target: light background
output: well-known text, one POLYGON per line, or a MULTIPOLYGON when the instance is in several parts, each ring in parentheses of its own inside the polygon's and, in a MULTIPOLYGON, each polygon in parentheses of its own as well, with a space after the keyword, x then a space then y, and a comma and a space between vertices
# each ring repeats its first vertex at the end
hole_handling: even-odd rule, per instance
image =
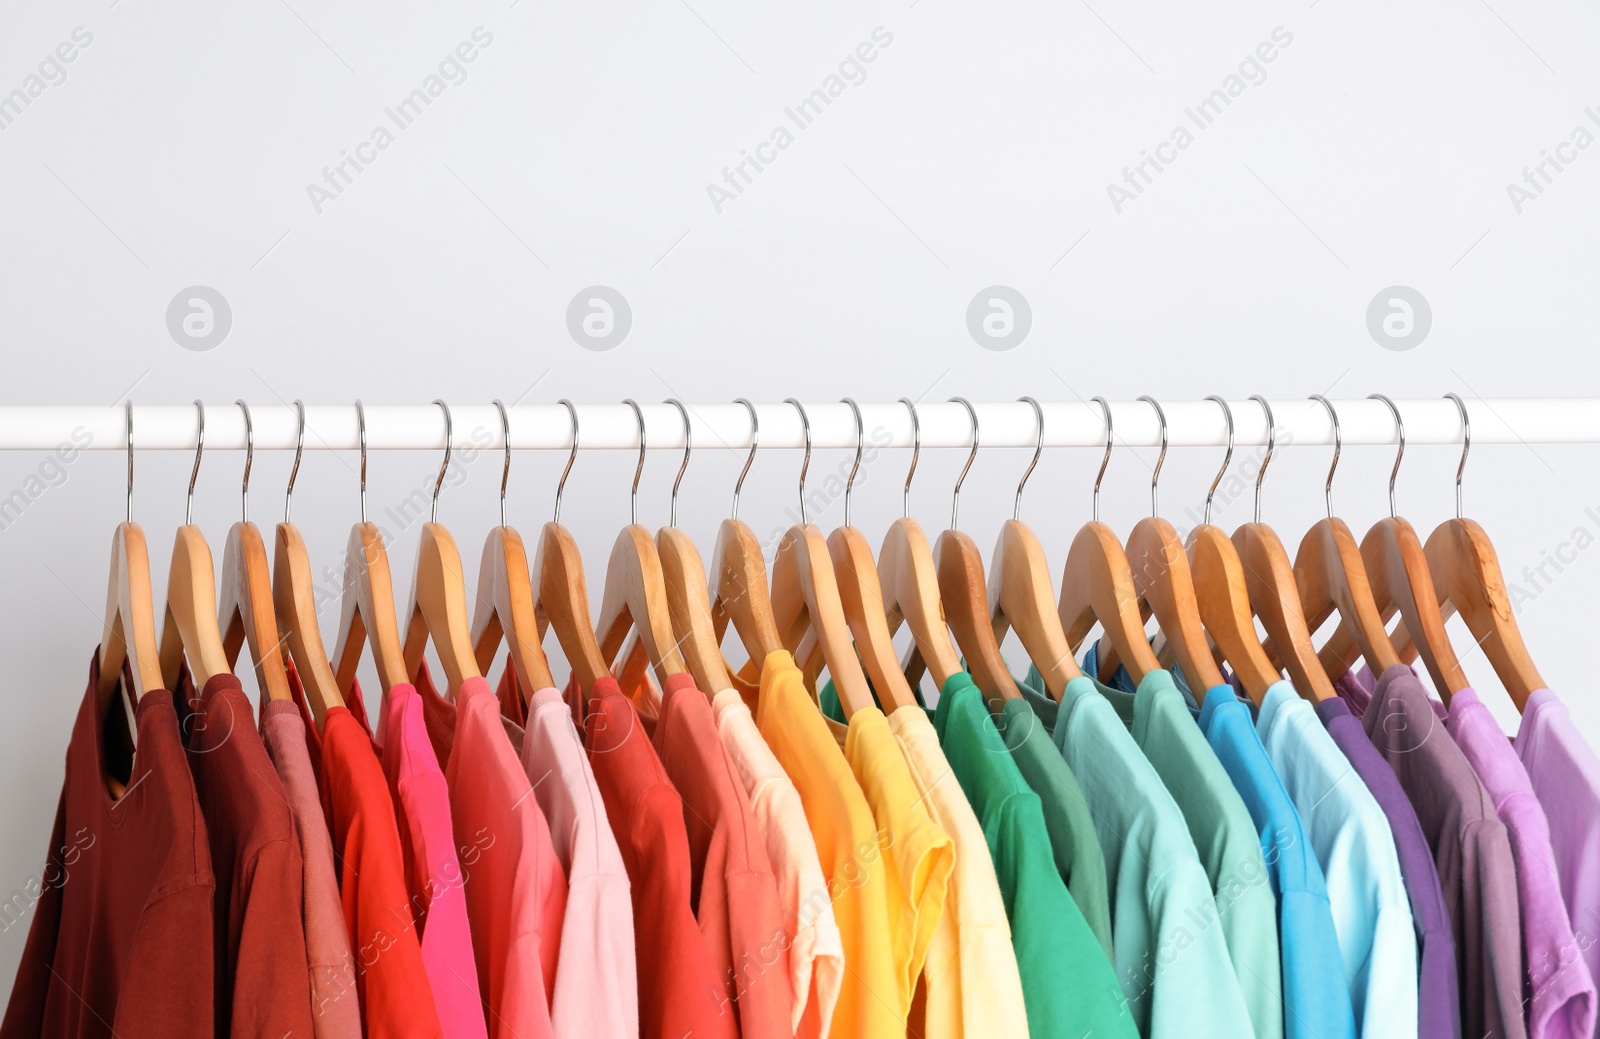
MULTIPOLYGON (((1600 107, 1594 4, 1521 0, 1187 4, 871 2, 756 7, 713 0, 588 5, 536 3, 366 4, 268 0, 222 7, 170 0, 69 1, 0 11, 0 98, 82 26, 94 39, 0 134, 0 399, 15 403, 310 401, 656 400, 973 398, 1300 397, 1600 394, 1595 348, 1599 147, 1588 147, 1518 214, 1506 189, 1600 107), (342 194, 316 211, 306 191, 480 25, 493 42, 342 194), (1246 91, 1119 215, 1105 191, 1280 27, 1293 38, 1246 91), (706 190, 881 26, 893 41, 740 196, 716 211, 706 190), (1366 331, 1368 301, 1395 284, 1415 287, 1432 304, 1433 331, 1415 350, 1384 350, 1366 331), (183 350, 167 331, 167 303, 190 285, 214 286, 233 308, 229 337, 210 351, 183 350), (573 294, 599 283, 630 300, 633 331, 610 352, 580 349, 565 328, 573 294), (1011 351, 981 350, 965 328, 969 300, 998 283, 1031 301, 1032 334, 1011 351)), ((6 669, 0 756, 0 893, 21 887, 41 869, 68 734, 101 620, 108 535, 123 511, 121 455, 86 454, 0 533, 0 657, 6 669)), ((1521 576, 1583 530, 1600 536, 1599 445, 1477 447, 1467 474, 1467 506, 1495 538, 1507 576, 1534 594, 1519 616, 1536 658, 1592 740, 1600 740, 1600 706, 1589 678, 1600 564, 1586 549, 1548 583, 1521 576)), ((598 595, 607 548, 627 513, 628 452, 582 456, 565 499, 598 595)), ((336 564, 357 509, 354 455, 309 454, 302 469, 295 513, 318 566, 336 564)), ((1055 567, 1087 514, 1097 451, 1047 453, 1024 505, 1055 567)), ((1291 546, 1320 512, 1327 448, 1285 450, 1270 473, 1266 515, 1291 546)), ((190 458, 167 452, 141 457, 135 514, 150 535, 159 597, 190 458)), ((742 456, 703 444, 686 479, 679 518, 708 551, 742 456)), ((500 458, 485 453, 441 505, 471 571, 495 514, 500 458)), ((1028 453, 983 452, 963 494, 962 524, 988 549, 1028 453)), ((1454 449, 1408 451, 1400 507, 1424 533, 1450 513, 1454 449)), ((1347 449, 1335 503, 1358 533, 1383 513, 1389 449, 1347 449)), ((741 512, 762 533, 786 523, 799 458, 792 450, 758 458, 741 512)), ((214 453, 202 470, 194 509, 217 554, 238 507, 239 454, 214 453)), ((857 484, 856 521, 875 542, 898 509, 906 451, 883 452, 857 484)), ((547 517, 560 455, 526 453, 512 468, 511 521, 529 532, 547 517)), ((1146 510, 1150 451, 1118 453, 1105 480, 1104 518, 1124 531, 1146 510)), ((401 501, 432 475, 436 457, 385 452, 371 460, 372 510, 401 501)), ((1161 490, 1169 516, 1196 506, 1219 458, 1196 448, 1169 457, 1161 490)), ((926 527, 939 530, 961 451, 924 454, 913 505, 926 527)), ((253 517, 274 521, 289 458, 258 456, 253 517)), ((641 520, 663 523, 674 460, 654 455, 643 479, 641 520)), ((1516 718, 1479 653, 1465 663, 1508 728, 1516 718)), ((0 493, 22 487, 44 455, 0 456, 0 493)), ((0 935, 0 977, 12 974, 27 921, 0 935)), ((391 548, 399 588, 408 585, 415 526, 391 548)), ((849 463, 847 451, 816 457, 813 480, 849 463)), ((1247 497, 1218 512, 1228 528, 1249 518, 1247 497)))

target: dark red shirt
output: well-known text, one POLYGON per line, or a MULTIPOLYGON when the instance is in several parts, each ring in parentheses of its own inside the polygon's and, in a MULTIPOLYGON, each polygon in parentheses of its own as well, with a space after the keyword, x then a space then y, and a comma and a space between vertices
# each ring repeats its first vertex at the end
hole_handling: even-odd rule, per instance
POLYGON ((4 1039, 208 1039, 213 1033, 213 878, 207 836, 169 691, 151 690, 139 698, 135 711, 138 750, 130 755, 120 690, 105 719, 97 709, 98 651, 67 749, 64 780, 45 866, 7 906, 7 914, 34 914, 0 1035, 4 1039), (110 776, 125 784, 124 795, 114 800, 107 789, 110 776))

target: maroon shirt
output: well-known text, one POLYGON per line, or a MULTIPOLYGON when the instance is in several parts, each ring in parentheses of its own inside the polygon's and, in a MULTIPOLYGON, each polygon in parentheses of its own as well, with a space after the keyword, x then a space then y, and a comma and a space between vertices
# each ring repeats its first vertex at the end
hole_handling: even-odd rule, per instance
POLYGON ((179 673, 177 710, 198 800, 206 822, 215 879, 214 930, 216 1035, 278 1039, 287 1035, 311 1036, 313 1023, 307 949, 303 923, 303 865, 286 794, 256 726, 252 706, 235 675, 215 675, 197 695, 186 667, 179 673))
POLYGON ((46 863, 21 893, 32 905, 10 902, 8 914, 31 909, 33 919, 0 1034, 0 1039, 207 1039, 213 1035, 213 879, 207 833, 180 738, 172 695, 163 689, 145 692, 136 705, 137 754, 130 754, 122 704, 114 701, 105 720, 97 709, 98 651, 67 749, 65 775, 46 863), (114 801, 107 789, 108 773, 125 782, 125 793, 114 801))

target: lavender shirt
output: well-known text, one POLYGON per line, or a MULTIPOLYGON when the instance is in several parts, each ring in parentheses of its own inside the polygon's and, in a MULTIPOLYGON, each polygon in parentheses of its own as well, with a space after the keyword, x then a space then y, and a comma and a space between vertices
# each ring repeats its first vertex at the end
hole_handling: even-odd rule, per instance
POLYGON ((1509 837, 1490 797, 1466 757, 1435 712, 1432 701, 1412 669, 1397 664, 1384 672, 1369 696, 1356 676, 1346 675, 1335 686, 1355 711, 1365 705, 1362 720, 1369 738, 1391 766, 1413 806, 1433 854, 1456 941, 1463 1035, 1473 1039, 1524 1039, 1522 935, 1516 873, 1509 837))
POLYGON ((1455 943, 1434 860, 1415 811, 1392 770, 1343 699, 1331 699, 1316 705, 1318 717, 1379 805, 1388 820, 1398 857, 1402 878, 1410 902, 1418 946, 1418 1039, 1461 1039, 1455 943))
POLYGON ((1530 1039, 1591 1039, 1596 1020, 1596 991, 1589 969, 1580 956, 1561 891, 1547 819, 1517 753, 1475 691, 1467 687, 1451 695, 1448 708, 1434 700, 1433 705, 1482 782, 1510 836, 1520 902, 1526 969, 1527 1020, 1530 1039))
MULTIPOLYGON (((1514 745, 1549 824, 1554 863, 1579 954, 1592 977, 1600 978, 1600 867, 1600 759, 1581 737, 1566 707, 1550 690, 1534 690, 1526 703, 1514 745)), ((1562 962, 1569 960, 1571 950, 1563 950, 1562 962)))

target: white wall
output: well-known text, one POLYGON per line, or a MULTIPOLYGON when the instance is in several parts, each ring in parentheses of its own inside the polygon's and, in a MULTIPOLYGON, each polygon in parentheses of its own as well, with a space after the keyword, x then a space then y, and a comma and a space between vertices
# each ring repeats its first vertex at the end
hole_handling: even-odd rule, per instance
MULTIPOLYGON (((760 8, 714 0, 596 5, 534 3, 349 4, 294 0, 222 6, 162 0, 10 4, 0 16, 0 104, 62 44, 92 36, 14 117, 0 107, 0 326, 6 403, 212 402, 556 400, 938 398, 1288 396, 1600 394, 1594 353, 1598 147, 1584 147, 1520 213, 1506 189, 1579 127, 1600 135, 1594 4, 1505 0, 1476 4, 1334 0, 1295 4, 831 2, 760 8), (386 113, 474 34, 481 42, 454 82, 318 212, 306 188, 389 119, 386 113), (707 189, 863 44, 877 40, 851 84, 719 213, 707 189), (1260 47, 1277 40, 1241 94, 1119 213, 1106 191, 1260 47), (1031 303, 1032 331, 1014 350, 982 350, 966 330, 968 301, 990 285, 1012 286, 1031 303), (1413 286, 1431 304, 1432 331, 1411 350, 1384 349, 1367 331, 1368 302, 1390 285, 1413 286), (598 283, 629 300, 633 329, 613 350, 580 349, 566 328, 568 301, 598 283), (228 337, 209 350, 182 349, 168 330, 168 302, 194 284, 217 289, 233 312, 228 337)), ((0 892, 20 887, 40 869, 71 721, 99 629, 109 532, 122 513, 122 456, 86 453, 1 532, 0 692, 0 892)), ((1479 447, 1467 472, 1467 507, 1493 535, 1509 578, 1533 594, 1519 618, 1544 673, 1599 741, 1600 707, 1588 682, 1600 555, 1583 550, 1548 581, 1523 570, 1600 530, 1599 445, 1479 447)), ((565 513, 598 577, 626 507, 631 455, 585 454, 570 482, 565 513)), ((295 513, 319 565, 335 565, 357 506, 353 456, 313 453, 303 466, 295 513)), ((1097 451, 1054 451, 1036 472, 1024 507, 1057 567, 1086 511, 1097 451)), ((1319 514, 1326 448, 1283 451, 1268 480, 1267 515, 1291 545, 1319 514)), ((150 535, 160 589, 190 460, 174 452, 141 457, 135 513, 150 535)), ((965 492, 961 523, 988 547, 1027 452, 981 454, 965 492)), ((1453 449, 1408 451, 1400 507, 1425 532, 1452 510, 1453 449)), ((473 569, 483 532, 494 523, 499 457, 485 455, 441 506, 473 569)), ((686 477, 680 525, 711 538, 742 458, 707 445, 686 477)), ((1381 514, 1389 450, 1347 449, 1335 504, 1358 532, 1381 514)), ((741 513, 761 532, 786 523, 799 455, 771 452, 752 471, 741 513)), ((238 454, 215 453, 201 472, 195 512, 217 551, 237 510, 238 454)), ((857 485, 856 522, 875 539, 897 510, 906 451, 882 454, 857 485)), ((546 517, 560 456, 527 453, 512 469, 512 520, 529 530, 546 517)), ((1123 530, 1145 511, 1150 452, 1116 456, 1105 484, 1105 517, 1123 530)), ((1217 452, 1188 449, 1167 460, 1162 504, 1175 519, 1200 500, 1217 452)), ((371 464, 372 509, 403 499, 433 471, 434 456, 381 453, 371 464)), ((913 506, 929 528, 943 523, 958 452, 924 455, 913 506)), ((254 517, 272 522, 289 459, 258 457, 254 517)), ((662 523, 674 462, 657 455, 645 471, 641 520, 662 523)), ((0 456, 0 497, 23 486, 44 455, 0 456)), ((1507 725, 1515 718, 1479 653, 1465 663, 1507 725)), ((0 935, 0 977, 12 972, 26 924, 0 935)), ((407 584, 415 528, 394 547, 398 584, 407 584)), ((1248 518, 1247 497, 1220 511, 1225 527, 1248 518)), ((835 451, 813 461, 814 479, 848 459, 835 451)))

